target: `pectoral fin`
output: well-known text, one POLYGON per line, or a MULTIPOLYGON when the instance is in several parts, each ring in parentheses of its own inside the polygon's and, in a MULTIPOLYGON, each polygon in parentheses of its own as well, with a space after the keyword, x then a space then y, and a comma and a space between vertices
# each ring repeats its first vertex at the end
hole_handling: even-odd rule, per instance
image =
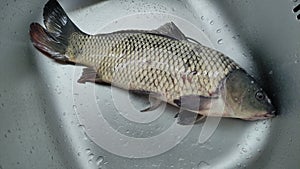
POLYGON ((209 109, 211 105, 212 99, 217 99, 213 97, 205 97, 197 95, 184 95, 186 96, 182 96, 178 99, 175 99, 173 102, 179 107, 182 109, 195 111, 199 111, 209 109))
POLYGON ((177 114, 176 114, 175 118, 177 118, 177 123, 181 125, 191 125, 196 123, 204 118, 205 118, 205 116, 184 110, 181 111, 177 114))

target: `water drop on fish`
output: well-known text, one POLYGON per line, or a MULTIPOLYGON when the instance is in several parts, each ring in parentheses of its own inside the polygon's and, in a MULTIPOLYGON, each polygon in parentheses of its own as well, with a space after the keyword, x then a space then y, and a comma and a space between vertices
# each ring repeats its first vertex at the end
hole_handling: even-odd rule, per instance
POLYGON ((210 168, 210 164, 204 161, 200 161, 202 162, 199 162, 198 166, 197 164, 198 169, 209 169, 210 168))
POLYGON ((220 39, 216 42, 219 44, 223 44, 223 39, 220 39))
POLYGON ((214 23, 213 19, 212 21, 211 19, 210 24, 213 25, 214 23))
POLYGON ((299 63, 299 60, 295 60, 294 63, 297 64, 299 63))
POLYGON ((247 149, 246 148, 242 148, 242 150, 245 154, 247 151, 247 149))
POLYGON ((221 29, 217 29, 216 32, 219 33, 221 32, 221 29))
POLYGON ((201 16, 201 20, 204 20, 204 16, 201 16))

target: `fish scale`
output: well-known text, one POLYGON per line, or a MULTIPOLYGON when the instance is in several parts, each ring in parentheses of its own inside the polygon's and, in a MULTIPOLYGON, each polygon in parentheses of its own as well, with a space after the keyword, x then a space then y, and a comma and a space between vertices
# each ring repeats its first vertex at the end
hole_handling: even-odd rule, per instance
POLYGON ((130 33, 122 33, 99 35, 83 35, 75 33, 70 39, 67 55, 71 58, 76 58, 76 63, 87 65, 95 68, 102 81, 108 83, 112 83, 116 86, 130 90, 139 90, 162 94, 166 97, 168 102, 171 102, 182 95, 196 94, 208 97, 217 92, 221 80, 229 73, 234 70, 240 67, 226 56, 221 53, 207 47, 187 41, 172 39, 174 38, 152 34, 130 33))

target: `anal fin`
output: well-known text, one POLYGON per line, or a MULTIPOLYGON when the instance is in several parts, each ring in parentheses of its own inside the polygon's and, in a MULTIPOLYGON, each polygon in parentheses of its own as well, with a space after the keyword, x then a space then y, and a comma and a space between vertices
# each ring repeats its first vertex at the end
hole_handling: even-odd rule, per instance
POLYGON ((80 83, 92 82, 93 83, 104 83, 101 79, 97 73, 94 68, 87 67, 89 68, 84 68, 81 76, 78 80, 77 82, 80 83))

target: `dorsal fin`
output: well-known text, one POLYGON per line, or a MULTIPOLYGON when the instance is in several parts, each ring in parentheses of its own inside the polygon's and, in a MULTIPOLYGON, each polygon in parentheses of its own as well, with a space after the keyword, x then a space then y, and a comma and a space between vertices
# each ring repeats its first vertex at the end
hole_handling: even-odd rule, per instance
POLYGON ((178 40, 187 40, 187 38, 181 31, 173 22, 168 22, 170 23, 167 23, 159 27, 158 29, 150 31, 150 33, 155 33, 164 35, 174 38, 178 40))
POLYGON ((168 37, 171 38, 178 40, 188 40, 187 38, 176 25, 172 22, 169 22, 161 26, 157 29, 151 30, 123 30, 110 33, 108 34, 121 33, 142 33, 151 34, 155 35, 168 37))

